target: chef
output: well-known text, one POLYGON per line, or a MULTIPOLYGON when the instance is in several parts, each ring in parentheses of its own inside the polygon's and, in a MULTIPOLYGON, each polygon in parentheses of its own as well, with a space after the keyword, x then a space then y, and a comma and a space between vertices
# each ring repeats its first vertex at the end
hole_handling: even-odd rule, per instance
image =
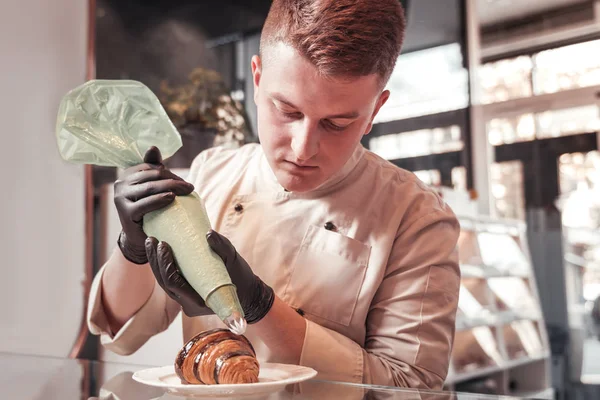
POLYGON ((113 254, 94 279, 89 301, 88 326, 107 349, 119 354, 132 354, 153 336, 165 330, 182 310, 184 341, 207 329, 225 327, 180 274, 169 245, 147 237, 142 230, 142 215, 167 205, 177 196, 196 191, 204 201, 214 230, 206 234, 209 245, 224 260, 249 323, 246 335, 256 349, 259 361, 298 364, 314 368, 322 379, 371 384, 440 389, 447 375, 454 334, 460 277, 456 247, 460 229, 456 217, 438 195, 410 174, 363 148, 361 138, 370 132, 374 118, 391 94, 385 88, 400 52, 406 24, 399 0, 274 0, 261 34, 260 52, 251 61, 260 144, 247 144, 238 149, 210 148, 195 157, 185 181, 164 167, 159 149, 149 149, 142 164, 128 169, 115 185, 115 202, 122 228, 113 254))

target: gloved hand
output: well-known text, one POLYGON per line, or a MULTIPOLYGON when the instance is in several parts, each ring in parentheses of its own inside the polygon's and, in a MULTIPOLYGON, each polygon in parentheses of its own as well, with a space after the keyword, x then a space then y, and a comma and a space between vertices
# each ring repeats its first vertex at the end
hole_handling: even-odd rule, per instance
POLYGON ((118 213, 122 228, 118 241, 119 247, 125 258, 136 264, 144 264, 148 262, 145 246, 145 241, 147 237, 142 228, 143 216, 148 213, 165 207, 173 201, 176 195, 186 195, 191 193, 194 189, 193 185, 185 181, 168 170, 162 163, 162 157, 159 149, 153 146, 146 152, 143 163, 132 167, 125 170, 123 178, 114 183, 114 200, 118 213))
MULTIPOLYGON (((209 245, 214 252, 222 258, 233 283, 237 289, 237 293, 248 324, 256 323, 264 317, 271 308, 274 300, 274 291, 254 274, 247 262, 239 255, 230 241, 215 231, 211 230, 206 237, 209 245)), ((170 247, 166 242, 158 242, 156 238, 150 237, 145 241, 147 256, 153 272, 159 284, 167 294, 181 305, 184 313, 190 317, 214 314, 201 297, 191 286, 180 272, 170 247)))

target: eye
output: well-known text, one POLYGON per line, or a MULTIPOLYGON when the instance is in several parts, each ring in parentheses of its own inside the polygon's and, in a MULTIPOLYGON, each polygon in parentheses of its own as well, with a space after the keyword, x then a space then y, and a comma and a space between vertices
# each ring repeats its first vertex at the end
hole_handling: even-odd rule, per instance
POLYGON ((299 112, 288 112, 281 110, 278 111, 285 117, 291 119, 297 119, 302 117, 302 114, 299 112))
POLYGON ((290 107, 285 104, 281 103, 277 101, 272 101, 272 106, 275 112, 279 114, 283 117, 287 119, 298 119, 302 117, 302 113, 298 111, 294 111, 294 108, 290 107))
POLYGON ((324 123, 328 129, 330 129, 334 131, 341 131, 345 130, 348 126, 340 126, 330 121, 325 121, 324 123))

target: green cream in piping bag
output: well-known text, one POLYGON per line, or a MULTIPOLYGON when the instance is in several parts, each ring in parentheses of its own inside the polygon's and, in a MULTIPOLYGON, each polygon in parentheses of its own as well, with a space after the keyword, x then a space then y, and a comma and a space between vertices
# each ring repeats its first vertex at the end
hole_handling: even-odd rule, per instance
MULTIPOLYGON (((144 155, 151 146, 159 148, 164 159, 172 156, 182 145, 181 137, 153 92, 142 83, 130 80, 92 80, 68 92, 61 101, 57 118, 56 135, 59 152, 64 160, 76 164, 89 164, 118 167, 124 169, 142 163, 144 155)), ((221 259, 209 246, 205 235, 212 228, 204 205, 198 194, 194 192, 189 195, 176 197, 174 201, 163 209, 146 214, 142 223, 145 233, 169 244, 183 276, 231 331, 236 334, 244 334, 246 323, 236 290, 221 259)))

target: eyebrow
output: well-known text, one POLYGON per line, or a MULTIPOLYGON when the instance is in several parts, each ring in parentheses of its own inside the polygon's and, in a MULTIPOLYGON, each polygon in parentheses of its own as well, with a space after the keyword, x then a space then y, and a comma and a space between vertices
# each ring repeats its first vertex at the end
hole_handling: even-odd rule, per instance
MULTIPOLYGON (((328 116, 324 119, 355 119, 359 117, 361 115, 357 112, 355 111, 353 112, 345 113, 328 116)), ((282 95, 277 93, 272 93, 271 97, 280 102, 288 106, 297 109, 299 108, 289 101, 285 99, 282 95)))

